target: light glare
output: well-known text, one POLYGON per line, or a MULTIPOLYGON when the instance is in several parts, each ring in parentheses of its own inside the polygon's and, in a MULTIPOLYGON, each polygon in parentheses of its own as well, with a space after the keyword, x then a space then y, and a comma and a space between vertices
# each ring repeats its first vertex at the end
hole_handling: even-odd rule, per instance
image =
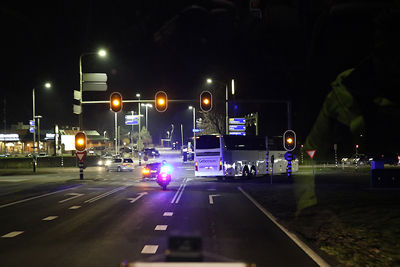
POLYGON ((105 50, 103 49, 102 49, 98 51, 98 55, 102 57, 105 57, 107 54, 105 50))

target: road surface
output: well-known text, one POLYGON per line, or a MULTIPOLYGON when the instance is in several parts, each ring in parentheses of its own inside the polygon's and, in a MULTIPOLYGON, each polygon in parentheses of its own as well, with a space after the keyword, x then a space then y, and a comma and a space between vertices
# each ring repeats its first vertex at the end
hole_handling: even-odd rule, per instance
POLYGON ((174 165, 173 181, 169 186, 167 191, 163 191, 153 180, 142 181, 139 167, 129 173, 106 172, 103 168, 97 167, 85 169, 85 180, 78 180, 79 174, 77 169, 65 169, 53 174, 30 176, 16 176, 0 177, 0 266, 118 266, 121 262, 154 261, 165 261, 169 237, 196 237, 201 239, 203 260, 209 262, 239 262, 254 263, 258 266, 318 266, 311 258, 249 199, 241 186, 242 182, 219 182, 214 178, 195 178, 192 164, 182 164, 177 154, 170 154, 166 159, 174 165))

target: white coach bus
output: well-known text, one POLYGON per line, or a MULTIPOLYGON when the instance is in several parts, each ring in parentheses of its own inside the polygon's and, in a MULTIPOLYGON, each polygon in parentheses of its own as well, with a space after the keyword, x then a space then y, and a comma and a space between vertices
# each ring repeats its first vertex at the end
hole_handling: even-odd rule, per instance
MULTIPOLYGON (((253 176, 266 174, 266 137, 246 136, 222 135, 203 135, 196 137, 195 158, 195 176, 253 176)), ((287 162, 284 157, 286 152, 283 148, 282 142, 282 138, 268 138, 269 157, 268 159, 269 173, 271 173, 273 165, 273 173, 278 174, 286 173, 287 169, 287 162), (274 162, 271 166, 271 160, 274 162)), ((292 161, 292 172, 298 171, 298 159, 292 161)))

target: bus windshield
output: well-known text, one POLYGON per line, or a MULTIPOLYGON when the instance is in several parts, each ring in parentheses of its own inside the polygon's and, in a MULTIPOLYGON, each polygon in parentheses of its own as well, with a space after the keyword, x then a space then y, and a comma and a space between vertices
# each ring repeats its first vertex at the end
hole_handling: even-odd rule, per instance
POLYGON ((196 149, 211 149, 220 148, 220 141, 219 136, 215 135, 204 135, 196 138, 196 149))

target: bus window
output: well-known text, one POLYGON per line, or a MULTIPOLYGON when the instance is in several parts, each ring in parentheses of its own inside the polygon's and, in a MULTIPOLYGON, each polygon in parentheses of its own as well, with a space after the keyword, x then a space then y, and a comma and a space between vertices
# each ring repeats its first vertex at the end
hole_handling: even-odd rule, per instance
POLYGON ((219 136, 211 135, 205 135, 201 136, 200 135, 197 139, 196 137, 196 149, 209 149, 220 148, 220 141, 219 136))

